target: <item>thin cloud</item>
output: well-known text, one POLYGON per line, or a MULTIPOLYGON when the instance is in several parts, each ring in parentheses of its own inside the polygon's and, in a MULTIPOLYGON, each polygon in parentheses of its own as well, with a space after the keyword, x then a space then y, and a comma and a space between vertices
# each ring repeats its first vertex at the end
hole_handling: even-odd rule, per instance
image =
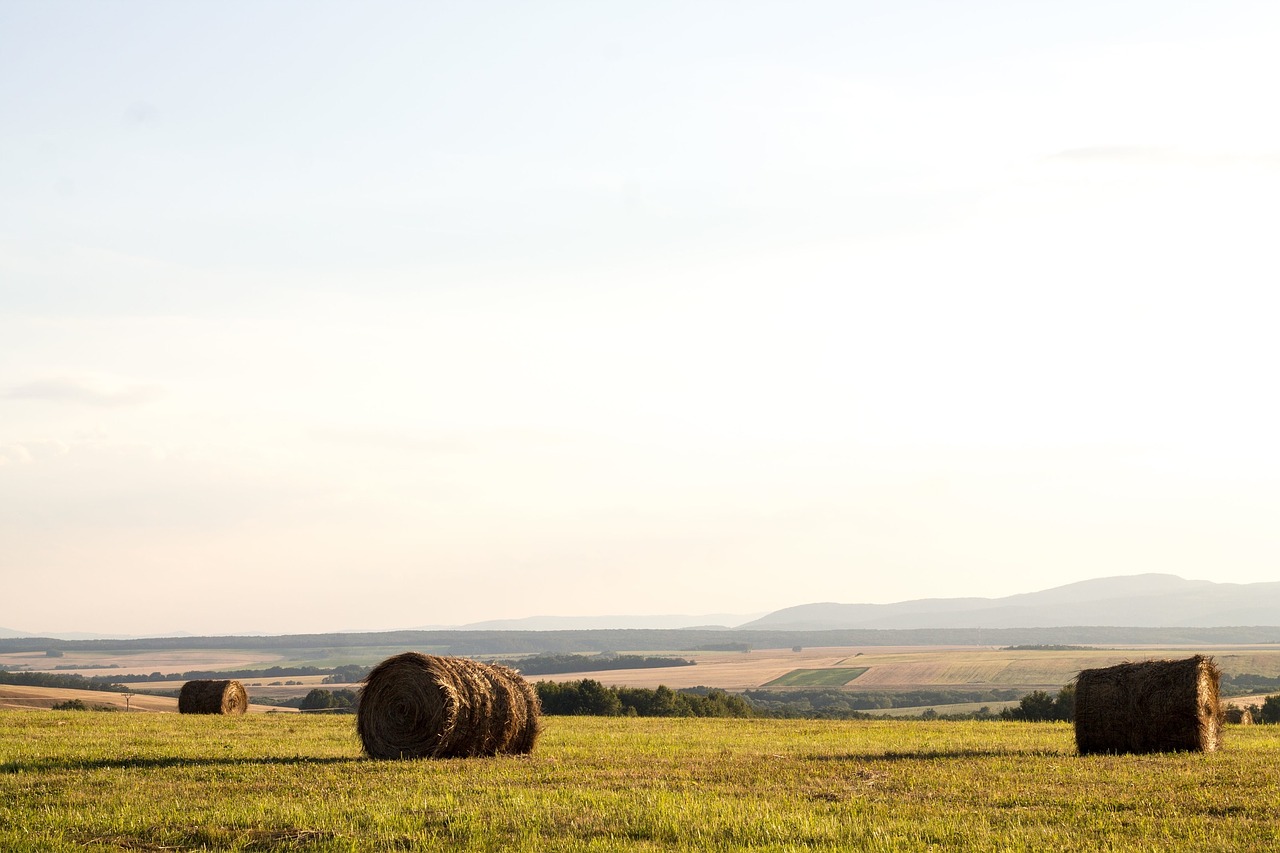
POLYGON ((1162 165, 1181 164, 1199 166, 1280 166, 1280 152, 1256 152, 1252 153, 1188 151, 1170 147, 1117 145, 1066 149, 1050 156, 1049 160, 1088 163, 1105 163, 1121 165, 1162 165))
POLYGON ((1180 153, 1171 148, 1138 146, 1098 146, 1069 149, 1053 154, 1050 159, 1099 162, 1144 163, 1163 163, 1181 159, 1180 153))
POLYGON ((68 445, 56 440, 42 440, 15 443, 6 445, 0 445, 0 467, 11 465, 27 464, 41 460, 66 455, 70 449, 68 445))
POLYGON ((424 435, 393 429, 376 429, 321 427, 308 430, 307 434, 311 439, 324 442, 342 444, 387 450, 411 452, 440 452, 451 453, 465 451, 471 448, 473 442, 459 434, 453 433, 434 435, 424 435))
POLYGON ((82 380, 66 378, 33 381, 10 389, 4 396, 10 399, 66 402, 110 408, 145 404, 164 396, 164 389, 159 386, 136 384, 115 388, 104 388, 82 380))

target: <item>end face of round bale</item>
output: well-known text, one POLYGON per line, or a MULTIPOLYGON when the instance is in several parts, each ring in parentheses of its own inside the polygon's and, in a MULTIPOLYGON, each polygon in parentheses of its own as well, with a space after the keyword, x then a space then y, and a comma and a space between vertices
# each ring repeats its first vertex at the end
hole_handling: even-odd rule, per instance
POLYGON ((1211 658, 1199 655, 1183 660, 1152 660, 1081 671, 1076 681, 1075 732, 1079 754, 1109 753, 1146 753, 1184 751, 1212 752, 1220 747, 1224 715, 1219 700, 1219 671, 1211 658))
POLYGON ((237 715, 246 713, 249 704, 247 692, 242 684, 235 680, 196 680, 184 683, 179 696, 179 712, 183 714, 204 714, 237 715))
POLYGON ((357 714, 357 729, 366 755, 383 759, 468 757, 531 752, 537 737, 540 707, 533 687, 514 670, 461 658, 432 656, 408 652, 386 659, 370 672, 362 689, 357 714))

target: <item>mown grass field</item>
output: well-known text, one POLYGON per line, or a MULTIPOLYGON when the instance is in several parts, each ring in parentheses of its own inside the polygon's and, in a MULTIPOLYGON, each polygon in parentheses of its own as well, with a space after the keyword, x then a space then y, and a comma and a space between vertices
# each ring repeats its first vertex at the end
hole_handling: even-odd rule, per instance
POLYGON ((1224 751, 1214 754, 1078 757, 1066 724, 595 718, 549 718, 539 748, 530 757, 430 762, 378 762, 361 758, 351 718, 263 715, 229 718, 148 714, 0 711, 0 850, 78 850, 773 850, 1276 849, 1280 836, 1274 817, 1280 809, 1280 735, 1269 726, 1232 728, 1224 751))
POLYGON ((838 687, 843 686, 867 671, 867 667, 832 667, 821 669, 796 669, 781 677, 768 682, 764 687, 799 686, 831 686, 838 687))

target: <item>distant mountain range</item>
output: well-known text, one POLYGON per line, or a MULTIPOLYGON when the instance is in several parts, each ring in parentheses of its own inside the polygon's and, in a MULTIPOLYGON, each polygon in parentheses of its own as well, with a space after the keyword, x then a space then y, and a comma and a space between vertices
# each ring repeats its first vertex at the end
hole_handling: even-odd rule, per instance
POLYGON ((0 627, 0 639, 11 638, 23 638, 38 637, 73 641, 86 640, 119 639, 124 640, 157 637, 171 638, 176 637, 191 637, 191 634, 184 632, 174 632, 158 634, 148 634, 142 635, 111 633, 77 632, 44 632, 36 634, 0 627))
POLYGON ((1037 592, 994 598, 923 599, 887 604, 855 604, 817 603, 784 608, 737 627, 741 629, 798 630, 935 628, 1041 628, 1076 626, 1173 627, 1267 626, 1280 624, 1280 582, 1234 584, 1184 579, 1173 575, 1153 573, 1088 580, 1037 592))
MULTIPOLYGON (((478 622, 461 625, 427 625, 403 630, 422 631, 582 631, 605 630, 671 630, 692 629, 727 630, 760 617, 761 613, 746 614, 656 615, 606 616, 539 616, 478 622)), ((153 637, 191 637, 185 632, 139 635, 75 632, 51 632, 31 633, 0 627, 0 639, 38 637, 71 641, 90 640, 143 639, 153 637)), ((334 631, 346 634, 380 633, 372 628, 334 631)), ((271 632, 236 633, 228 636, 276 636, 271 632)))
MULTIPOLYGON (((1174 575, 1153 573, 1088 580, 1040 591, 997 598, 933 598, 882 604, 815 603, 789 607, 766 614, 727 614, 623 616, 545 616, 477 622, 459 626, 424 626, 410 630, 499 631, 693 630, 704 628, 713 631, 812 631, 866 629, 1006 629, 1079 627, 1196 628, 1280 626, 1280 582, 1236 584, 1184 579, 1174 575)), ((131 638, 124 635, 59 633, 38 635, 63 639, 131 638)), ((28 633, 0 628, 0 638, 34 636, 28 633)))
POLYGON ((1041 591, 998 598, 942 598, 913 600, 887 604, 814 603, 785 608, 761 616, 722 614, 695 616, 615 616, 581 617, 544 616, 472 623, 453 630, 513 631, 729 628, 745 630, 802 630, 958 628, 1041 628, 1087 626, 1114 627, 1220 627, 1280 625, 1280 583, 1229 584, 1186 579, 1170 574, 1151 573, 1087 580, 1041 591))
POLYGON ((458 626, 453 630, 493 631, 498 630, 590 630, 724 628, 734 627, 761 617, 760 613, 750 614, 658 615, 624 616, 537 616, 524 618, 484 621, 458 626))

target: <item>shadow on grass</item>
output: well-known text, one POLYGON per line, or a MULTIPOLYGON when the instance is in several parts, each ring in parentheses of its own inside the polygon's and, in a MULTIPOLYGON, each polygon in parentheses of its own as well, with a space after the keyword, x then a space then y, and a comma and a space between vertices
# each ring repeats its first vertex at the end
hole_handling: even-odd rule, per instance
POLYGON ((0 774, 11 774, 57 770, 138 769, 153 769, 195 767, 328 765, 369 760, 362 757, 296 757, 209 758, 182 758, 174 757, 152 758, 120 758, 84 760, 48 758, 24 762, 12 761, 0 765, 0 774))
POLYGON ((958 749, 954 750, 891 751, 881 753, 855 753, 840 755, 825 754, 808 756, 809 760, 839 762, 906 761, 965 760, 984 758, 1034 757, 1038 758, 1054 756, 1063 757, 1074 755, 1074 752, 1064 752, 1040 750, 996 749, 958 749))

